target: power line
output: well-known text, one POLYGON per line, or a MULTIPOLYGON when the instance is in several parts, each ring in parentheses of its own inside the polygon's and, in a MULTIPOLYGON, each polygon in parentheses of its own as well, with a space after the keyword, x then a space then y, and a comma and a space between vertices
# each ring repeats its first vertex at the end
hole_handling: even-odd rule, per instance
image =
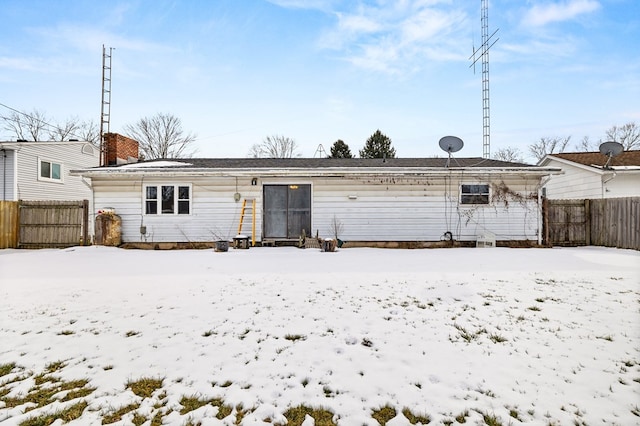
MULTIPOLYGON (((19 114, 29 118, 30 119, 38 122, 44 125, 59 131, 61 133, 65 133, 71 136, 79 139, 83 139, 83 137, 70 132, 66 133, 65 129, 53 124, 47 122, 41 119, 30 114, 26 113, 0 102, 0 106, 1 106, 19 114)), ((8 121, 13 121, 13 119, 7 117, 1 116, 0 117, 8 121)))

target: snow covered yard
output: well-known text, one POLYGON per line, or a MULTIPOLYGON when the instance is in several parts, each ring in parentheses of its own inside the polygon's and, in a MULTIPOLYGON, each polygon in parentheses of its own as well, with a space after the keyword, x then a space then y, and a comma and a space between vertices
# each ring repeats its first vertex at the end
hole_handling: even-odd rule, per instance
POLYGON ((285 424, 291 418, 290 424, 318 424, 359 425, 456 424, 608 424, 640 425, 640 252, 602 248, 530 249, 436 249, 428 250, 344 249, 334 253, 288 248, 255 248, 218 253, 209 250, 141 251, 99 247, 80 247, 63 250, 0 251, 0 421, 3 425, 56 424, 217 425, 285 424))

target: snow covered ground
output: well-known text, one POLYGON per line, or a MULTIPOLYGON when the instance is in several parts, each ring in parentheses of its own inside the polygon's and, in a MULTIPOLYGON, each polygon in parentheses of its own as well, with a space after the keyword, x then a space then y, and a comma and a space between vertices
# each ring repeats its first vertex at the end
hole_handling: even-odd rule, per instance
MULTIPOLYGON (((80 405, 82 415, 68 424, 100 424, 107 419, 115 424, 285 424, 285 411, 298 405, 330 411, 337 425, 379 425, 371 413, 387 405, 397 412, 388 425, 408 425, 403 408, 436 424, 541 424, 640 424, 640 252, 602 248, 507 249, 444 249, 398 250, 354 248, 326 254, 315 249, 255 248, 218 253, 211 250, 144 251, 99 247, 80 247, 62 250, 0 250, 0 423, 8 426, 80 405), (142 395, 132 384, 154 378, 160 383, 151 395, 142 395), (203 401, 201 407, 187 412, 186 401, 203 401)), ((314 424, 309 415, 304 426, 314 424)))

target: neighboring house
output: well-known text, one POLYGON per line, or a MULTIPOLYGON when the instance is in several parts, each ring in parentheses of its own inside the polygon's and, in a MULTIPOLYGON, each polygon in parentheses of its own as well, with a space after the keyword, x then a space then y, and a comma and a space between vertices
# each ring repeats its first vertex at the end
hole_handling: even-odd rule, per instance
POLYGON ((16 201, 21 200, 91 200, 92 192, 88 184, 81 176, 70 175, 69 171, 73 169, 94 167, 99 165, 99 149, 88 142, 72 141, 62 142, 0 142, 0 200, 16 201))
POLYGON ((606 168, 608 157, 598 152, 567 153, 549 154, 542 159, 538 165, 544 167, 554 167, 562 169, 562 174, 552 176, 544 185, 547 199, 589 199, 612 198, 640 196, 640 150, 623 152, 619 155, 612 158, 606 168))
MULTIPOLYGON (((196 159, 147 161, 134 164, 79 170, 72 172, 91 181, 96 210, 111 209, 122 219, 122 242, 207 242, 233 238, 237 232, 243 200, 256 200, 256 242, 296 241, 303 234, 327 238, 336 236, 351 243, 397 242, 420 243, 450 239, 473 242, 481 235, 494 234, 497 241, 541 242, 540 186, 549 174, 561 172, 555 167, 542 167, 478 158, 450 159, 440 158, 340 159, 246 159, 196 159)), ((244 218, 243 234, 251 235, 251 211, 244 218)))

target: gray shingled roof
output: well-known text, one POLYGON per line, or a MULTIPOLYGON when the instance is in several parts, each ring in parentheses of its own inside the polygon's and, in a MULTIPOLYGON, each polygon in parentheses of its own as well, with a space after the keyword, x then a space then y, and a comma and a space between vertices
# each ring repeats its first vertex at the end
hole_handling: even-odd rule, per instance
MULTIPOLYGON (((184 162, 186 166, 164 166, 168 168, 230 169, 298 169, 321 168, 377 168, 381 167, 398 168, 446 168, 448 158, 404 158, 370 159, 355 158, 349 159, 317 158, 289 158, 285 159, 267 158, 225 158, 221 159, 205 158, 191 158, 183 159, 149 160, 138 164, 151 163, 155 161, 184 162)), ((472 167, 485 168, 489 167, 502 168, 511 168, 534 167, 526 164, 478 158, 451 158, 448 166, 452 168, 461 167, 467 168, 472 167)))

